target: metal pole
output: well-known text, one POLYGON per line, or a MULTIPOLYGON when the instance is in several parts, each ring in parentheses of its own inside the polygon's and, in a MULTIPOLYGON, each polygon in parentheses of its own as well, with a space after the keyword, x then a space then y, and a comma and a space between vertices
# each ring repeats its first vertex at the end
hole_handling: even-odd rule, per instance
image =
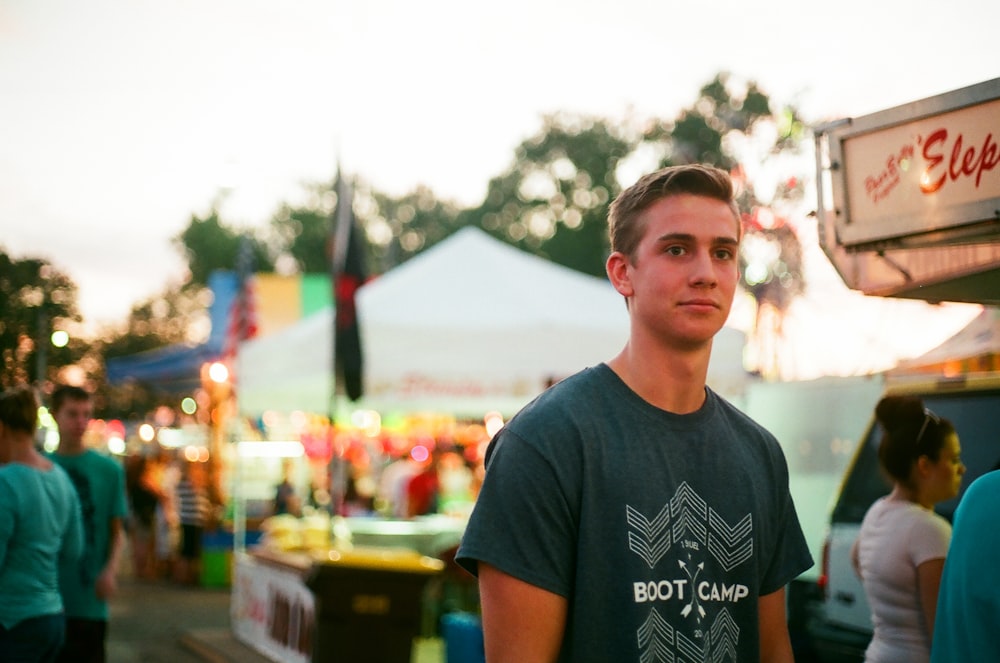
POLYGON ((49 340, 47 337, 47 317, 44 310, 44 293, 43 295, 43 302, 38 306, 37 313, 37 317, 38 339, 36 347, 36 381, 38 390, 43 390, 46 381, 47 363, 47 351, 49 340))

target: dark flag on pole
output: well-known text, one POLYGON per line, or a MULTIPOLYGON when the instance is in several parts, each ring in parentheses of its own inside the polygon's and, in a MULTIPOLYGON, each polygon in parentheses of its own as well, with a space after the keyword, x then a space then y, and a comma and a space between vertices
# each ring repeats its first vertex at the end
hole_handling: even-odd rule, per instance
POLYGON ((355 301, 356 291, 367 278, 365 267, 365 245, 355 220, 352 207, 353 192, 351 187, 338 168, 336 187, 337 195, 337 205, 332 224, 332 254, 331 267, 335 313, 333 342, 334 372, 334 387, 330 402, 335 398, 337 382, 342 379, 345 393, 352 402, 363 395, 363 357, 355 301))

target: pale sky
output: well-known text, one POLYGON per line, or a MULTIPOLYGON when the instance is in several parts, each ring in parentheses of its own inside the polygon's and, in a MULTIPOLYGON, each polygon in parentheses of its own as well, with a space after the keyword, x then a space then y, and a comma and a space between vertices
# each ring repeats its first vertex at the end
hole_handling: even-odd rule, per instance
POLYGON ((403 194, 422 182, 441 196, 469 205, 479 202, 489 179, 509 167, 515 146, 538 130, 542 114, 561 110, 623 119, 629 112, 672 119, 719 70, 757 81, 777 102, 796 102, 809 122, 857 116, 997 77, 1000 65, 996 49, 1000 1, 972 0, 927 3, 910 0, 845 0, 831 4, 778 0, 718 0, 711 4, 657 0, 509 0, 501 4, 450 0, 174 0, 0 0, 0 246, 16 258, 43 256, 79 283, 81 308, 90 325, 123 320, 132 304, 181 277, 183 261, 169 240, 187 226, 192 213, 205 214, 222 187, 233 187, 222 210, 224 222, 263 227, 282 202, 299 202, 304 184, 332 180, 338 152, 344 167, 392 194, 403 194))

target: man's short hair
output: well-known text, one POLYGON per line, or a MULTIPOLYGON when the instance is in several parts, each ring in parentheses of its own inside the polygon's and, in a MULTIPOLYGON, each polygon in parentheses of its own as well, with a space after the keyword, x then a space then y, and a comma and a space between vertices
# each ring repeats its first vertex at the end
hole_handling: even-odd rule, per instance
POLYGON ((86 402, 91 400, 91 394, 84 389, 80 387, 72 385, 59 385, 53 390, 51 398, 51 409, 53 413, 58 412, 65 403, 69 401, 74 401, 78 402, 82 401, 86 402))
POLYGON ((621 192, 611 204, 609 212, 609 232, 612 251, 620 252, 631 259, 643 235, 642 213, 659 200, 677 195, 688 194, 716 199, 729 205, 733 213, 739 234, 741 228, 740 215, 735 199, 734 186, 728 173, 716 167, 698 164, 667 167, 641 177, 636 183, 621 192))
POLYGON ((14 431, 25 433, 34 433, 37 426, 38 402, 34 390, 28 385, 21 384, 3 391, 0 395, 0 422, 14 431))

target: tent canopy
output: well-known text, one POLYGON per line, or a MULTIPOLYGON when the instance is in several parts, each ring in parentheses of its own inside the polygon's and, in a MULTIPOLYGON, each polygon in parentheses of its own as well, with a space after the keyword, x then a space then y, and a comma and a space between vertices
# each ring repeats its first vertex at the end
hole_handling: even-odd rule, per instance
POLYGON ((474 228, 466 228, 361 289, 357 298, 366 362, 366 396, 381 402, 405 404, 407 409, 432 407, 439 401, 469 402, 480 414, 487 410, 518 408, 553 382, 614 355, 627 338, 628 321, 624 301, 606 280, 586 275, 511 247, 474 228))
MULTIPOLYGON (((358 289, 357 305, 365 363, 365 395, 357 406, 388 412, 434 411, 477 417, 493 409, 511 415, 555 381, 615 356, 628 338, 628 318, 624 301, 606 279, 583 274, 521 251, 470 226, 358 289)), ((327 309, 278 334, 250 341, 241 347, 238 374, 238 400, 241 413, 256 416, 267 410, 329 412, 332 312, 327 309)), ((726 327, 718 337, 709 379, 727 387, 746 378, 741 361, 744 338, 740 331, 726 327)))
POLYGON ((1000 308, 987 306, 965 327, 938 346, 918 357, 901 362, 892 372, 898 374, 912 372, 919 373, 938 372, 944 369, 950 364, 964 364, 963 372, 972 372, 981 364, 983 370, 996 370, 997 360, 1000 355, 1000 308))
POLYGON ((218 359, 222 352, 230 310, 236 298, 238 287, 238 277, 233 271, 217 270, 209 276, 208 284, 213 296, 209 311, 211 329, 208 341, 199 345, 177 344, 131 355, 109 359, 106 364, 107 381, 112 384, 122 384, 131 381, 153 384, 160 390, 170 393, 185 393, 201 386, 201 368, 204 363, 218 359))

